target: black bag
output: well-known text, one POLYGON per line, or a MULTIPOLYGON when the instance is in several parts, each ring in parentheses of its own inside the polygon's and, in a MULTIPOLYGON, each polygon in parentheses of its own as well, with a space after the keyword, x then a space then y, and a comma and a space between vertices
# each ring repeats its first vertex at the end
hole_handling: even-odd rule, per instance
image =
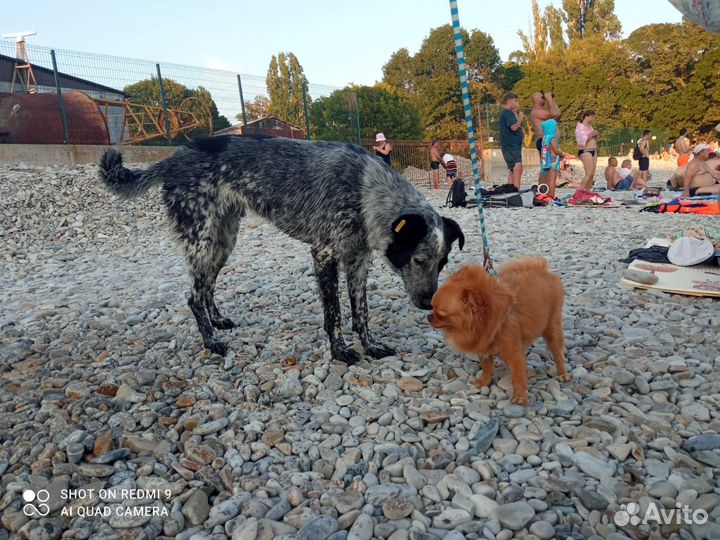
POLYGON ((447 196, 445 206, 453 208, 456 207, 467 207, 467 196, 464 181, 457 177, 453 182, 447 196))
POLYGON ((638 161, 643 157, 638 145, 637 143, 634 148, 632 158, 633 160, 638 161))
POLYGON ((534 193, 530 188, 519 192, 494 195, 483 199, 484 205, 490 207, 523 208, 531 208, 534 204, 534 193))

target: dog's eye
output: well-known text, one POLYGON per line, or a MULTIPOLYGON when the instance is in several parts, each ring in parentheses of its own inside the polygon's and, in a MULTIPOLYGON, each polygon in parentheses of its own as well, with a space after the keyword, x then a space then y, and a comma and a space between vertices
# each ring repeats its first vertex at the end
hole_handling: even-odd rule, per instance
POLYGON ((413 260, 414 263, 421 266, 426 264, 426 260, 422 258, 418 257, 414 257, 413 260))

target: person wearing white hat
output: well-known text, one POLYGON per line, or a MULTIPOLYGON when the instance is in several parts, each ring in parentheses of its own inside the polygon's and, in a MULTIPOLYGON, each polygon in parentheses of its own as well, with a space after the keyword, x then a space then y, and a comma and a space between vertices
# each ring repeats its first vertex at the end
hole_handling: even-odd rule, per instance
POLYGON ((378 132, 376 136, 376 146, 373 147, 376 156, 383 161, 389 166, 391 166, 391 157, 390 155, 393 149, 392 145, 390 143, 382 132, 378 132))
POLYGON ((712 146, 702 143, 695 146, 693 150, 694 157, 687 166, 685 173, 684 192, 684 197, 690 197, 698 195, 713 194, 720 194, 720 171, 711 168, 708 164, 709 154, 712 146))

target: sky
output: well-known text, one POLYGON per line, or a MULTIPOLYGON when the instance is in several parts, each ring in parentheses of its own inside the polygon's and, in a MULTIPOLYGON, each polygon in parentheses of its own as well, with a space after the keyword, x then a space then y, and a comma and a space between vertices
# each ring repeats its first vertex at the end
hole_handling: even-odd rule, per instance
MULTIPOLYGON (((195 0, 126 0, 120 3, 99 2, 90 4, 73 0, 34 0, 27 5, 1 0, 4 5, 0 25, 0 34, 31 30, 39 34, 28 38, 28 43, 57 48, 213 68, 265 77, 271 56, 282 51, 293 52, 298 58, 311 84, 342 87, 350 83, 371 85, 382 79, 382 67, 397 49, 405 47, 412 53, 416 52, 431 29, 450 22, 448 0, 293 0, 237 1, 195 0)), ((520 46, 517 30, 529 31, 531 0, 458 0, 461 25, 468 30, 479 29, 491 35, 504 60, 520 46)), ((624 36, 644 24, 681 21, 681 14, 666 0, 616 0, 616 12, 622 24, 624 36)), ((541 8, 548 4, 549 0, 540 0, 541 8)))

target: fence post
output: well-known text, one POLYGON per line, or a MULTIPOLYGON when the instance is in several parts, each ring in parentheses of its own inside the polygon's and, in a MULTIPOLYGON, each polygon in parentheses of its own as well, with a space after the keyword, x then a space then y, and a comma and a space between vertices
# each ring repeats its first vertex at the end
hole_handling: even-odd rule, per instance
POLYGON ((303 95, 303 100, 305 121, 306 133, 306 139, 311 139, 310 132, 310 127, 308 110, 307 93, 307 87, 308 83, 306 78, 303 76, 303 83, 302 87, 303 95))
POLYGON ((164 89, 163 80, 161 75, 160 64, 157 62, 156 66, 159 85, 164 115, 166 134, 167 140, 170 145, 172 142, 171 126, 170 122, 168 106, 167 97, 164 89))
POLYGON ((64 103, 60 85, 55 52, 54 49, 51 49, 51 57, 57 96, 58 96, 58 102, 60 109, 63 127, 65 144, 70 144, 70 140, 69 131, 64 103))
POLYGON ((237 80, 238 84, 242 115, 243 127, 247 127, 247 122, 245 105, 244 101, 243 92, 240 74, 237 74, 237 80))

